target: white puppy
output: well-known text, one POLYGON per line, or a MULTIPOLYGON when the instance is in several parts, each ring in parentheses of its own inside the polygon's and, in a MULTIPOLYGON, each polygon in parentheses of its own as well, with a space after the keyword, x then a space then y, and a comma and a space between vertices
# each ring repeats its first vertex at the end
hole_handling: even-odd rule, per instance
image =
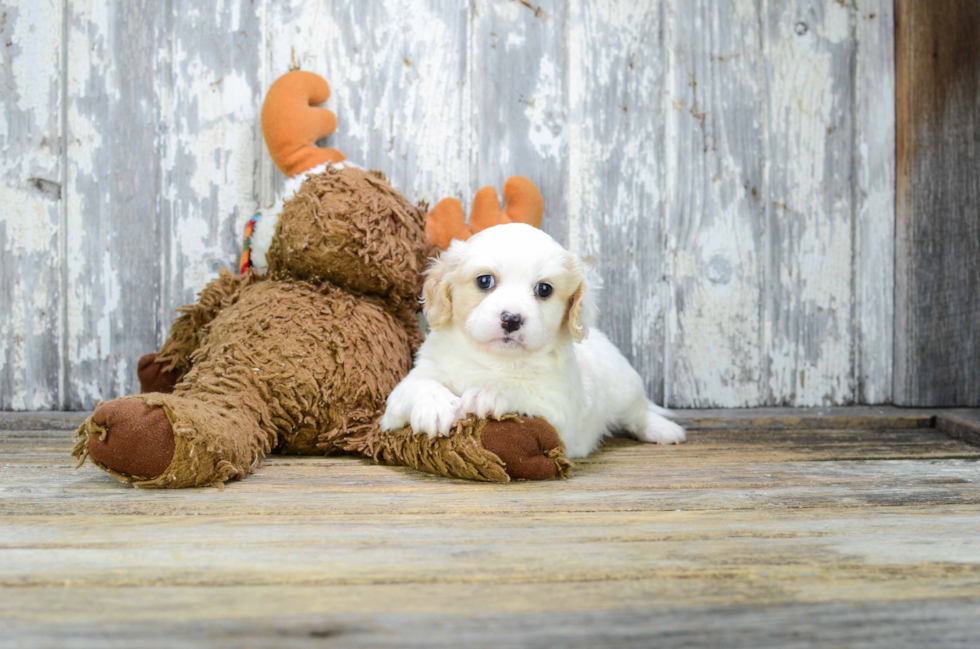
POLYGON ((641 378, 604 334, 588 327, 595 307, 586 285, 583 263, 541 230, 521 223, 490 227, 466 241, 454 241, 429 270, 423 291, 424 311, 432 330, 418 352, 415 367, 391 392, 380 427, 391 431, 410 423, 414 431, 435 435, 448 435, 454 421, 468 413, 496 417, 509 413, 543 417, 558 431, 570 458, 583 457, 594 451, 605 435, 620 429, 645 442, 666 444, 685 442, 685 430, 662 415, 671 413, 647 400, 641 378))

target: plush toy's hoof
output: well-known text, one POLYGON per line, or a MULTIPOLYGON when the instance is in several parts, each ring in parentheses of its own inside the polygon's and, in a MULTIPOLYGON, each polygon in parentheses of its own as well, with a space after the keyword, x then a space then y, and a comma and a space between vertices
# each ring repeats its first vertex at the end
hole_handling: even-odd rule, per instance
POLYGON ((177 370, 163 371, 163 363, 156 362, 156 354, 148 354, 141 357, 138 362, 137 372, 141 387, 141 393, 147 393, 151 392, 168 393, 173 392, 174 387, 181 377, 177 370))
POLYGON ((481 441, 484 448, 499 457, 504 463, 504 470, 513 479, 542 480, 554 478, 558 472, 563 477, 571 466, 568 462, 555 461, 559 457, 563 460, 564 456, 560 454, 561 441, 555 429, 546 421, 539 418, 520 419, 512 418, 498 421, 488 420, 482 432, 481 441))
POLYGON ((450 436, 431 438, 422 433, 417 434, 407 425, 396 431, 383 431, 376 426, 366 427, 354 434, 339 429, 321 436, 321 443, 326 447, 364 454, 382 464, 407 466, 448 477, 491 482, 508 482, 515 479, 541 480, 567 477, 573 467, 564 454, 564 446, 554 428, 543 419, 518 417, 512 414, 505 415, 501 420, 481 419, 470 413, 466 418, 455 421, 450 436))
POLYGON ((88 437, 88 454, 98 465, 115 472, 143 479, 152 479, 161 475, 169 466, 174 456, 175 442, 171 425, 163 408, 156 406, 149 406, 140 399, 124 398, 101 404, 92 415, 92 421, 97 428, 104 431, 101 435, 95 434, 88 437))

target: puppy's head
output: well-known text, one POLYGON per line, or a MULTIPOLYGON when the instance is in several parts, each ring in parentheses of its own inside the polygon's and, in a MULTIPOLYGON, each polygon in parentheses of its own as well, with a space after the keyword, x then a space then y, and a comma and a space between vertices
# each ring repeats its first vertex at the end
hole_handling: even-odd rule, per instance
POLYGON ((507 224, 488 228, 464 242, 457 240, 440 256, 429 270, 423 290, 424 310, 433 331, 455 326, 475 343, 492 351, 508 354, 517 354, 551 348, 566 340, 582 341, 587 335, 593 309, 585 278, 584 265, 578 257, 567 251, 541 230, 524 224, 507 224))

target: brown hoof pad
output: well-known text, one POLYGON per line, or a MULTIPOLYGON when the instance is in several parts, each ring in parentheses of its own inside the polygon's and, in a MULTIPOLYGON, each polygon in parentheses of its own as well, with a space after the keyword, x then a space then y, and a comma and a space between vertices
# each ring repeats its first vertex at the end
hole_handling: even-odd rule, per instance
POLYGON ((153 479, 160 475, 170 466, 175 450, 175 442, 171 425, 163 409, 158 406, 149 406, 139 399, 123 398, 105 403, 98 407, 92 416, 93 422, 107 431, 102 435, 91 435, 88 440, 88 452, 90 457, 100 465, 117 472, 145 479, 153 479))
POLYGON ((499 457, 504 463, 506 473, 513 479, 543 480, 553 478, 558 470, 555 461, 547 456, 548 452, 562 444, 556 430, 545 420, 538 418, 508 419, 488 422, 482 432, 481 441, 484 448, 499 457))
POLYGON ((148 354, 141 357, 138 362, 137 372, 141 387, 141 393, 157 392, 162 393, 172 393, 175 385, 182 378, 180 372, 175 370, 163 371, 163 364, 156 361, 156 354, 148 354))

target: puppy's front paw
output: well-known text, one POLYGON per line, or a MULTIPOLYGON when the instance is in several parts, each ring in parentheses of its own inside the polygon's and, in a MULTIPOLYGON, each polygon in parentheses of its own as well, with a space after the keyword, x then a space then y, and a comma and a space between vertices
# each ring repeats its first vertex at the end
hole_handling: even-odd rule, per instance
POLYGON ((647 422, 645 428, 637 436, 640 440, 648 443, 667 444, 680 444, 686 441, 686 433, 683 427, 672 421, 653 413, 648 413, 647 422))
POLYGON ((385 411, 379 423, 380 430, 389 431, 394 431, 399 429, 410 423, 410 418, 413 402, 411 390, 406 387, 406 382, 404 380, 396 386, 387 399, 385 411))
POLYGON ((398 414, 395 410, 389 407, 385 412, 379 422, 379 428, 384 431, 394 431, 399 429, 409 422, 407 418, 398 414))
POLYGON ((483 418, 490 416, 498 419, 505 414, 512 411, 509 400, 504 392, 491 386, 483 388, 471 388, 463 392, 461 399, 464 412, 474 414, 478 417, 483 418))
POLYGON ((411 427, 415 433, 426 433, 430 438, 438 436, 448 436, 455 421, 463 416, 460 404, 460 399, 447 390, 443 393, 437 392, 426 392, 418 395, 412 408, 410 419, 411 427))

